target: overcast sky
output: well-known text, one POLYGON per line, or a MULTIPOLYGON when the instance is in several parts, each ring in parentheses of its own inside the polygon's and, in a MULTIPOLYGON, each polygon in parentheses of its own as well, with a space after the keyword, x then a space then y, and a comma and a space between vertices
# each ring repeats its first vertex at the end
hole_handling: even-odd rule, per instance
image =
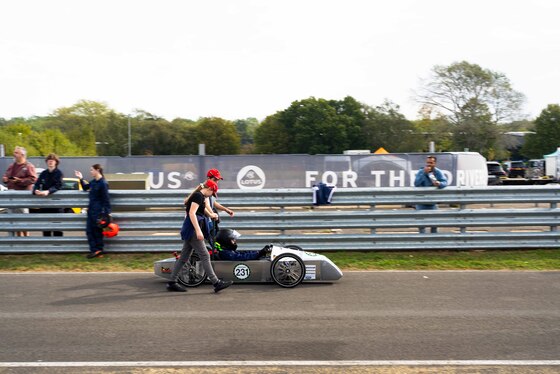
POLYGON ((231 120, 252 117, 261 119, 287 107, 294 101, 308 98, 341 99, 348 95, 367 105, 377 106, 387 99, 399 105, 408 119, 416 119, 419 106, 412 100, 422 78, 426 78, 434 65, 446 65, 463 60, 506 74, 515 89, 527 95, 525 110, 529 118, 535 118, 549 103, 560 103, 560 0, 478 0, 460 1, 438 0, 254 0, 95 0, 18 0, 0 2, 0 118, 43 116, 58 108, 71 106, 80 100, 100 101, 124 115, 140 109, 171 120, 178 117, 196 120, 201 117, 216 116, 231 120))

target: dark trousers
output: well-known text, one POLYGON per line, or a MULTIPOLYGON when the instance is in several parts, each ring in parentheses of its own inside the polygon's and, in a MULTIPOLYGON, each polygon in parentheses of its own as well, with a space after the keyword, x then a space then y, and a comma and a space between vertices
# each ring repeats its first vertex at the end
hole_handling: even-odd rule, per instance
POLYGON ((63 232, 61 231, 43 231, 43 236, 48 237, 53 236, 57 237, 61 237, 63 236, 63 232))
MULTIPOLYGON (((437 205, 433 204, 427 204, 423 205, 416 205, 416 210, 437 210, 437 205)), ((426 233, 426 227, 421 227, 423 226, 419 227, 419 233, 421 234, 426 233)), ((430 230, 431 233, 437 233, 437 227, 431 227, 430 230)))
MULTIPOLYGON (((40 208, 39 210, 38 208, 38 213, 62 213, 62 210, 59 208, 40 208)), ((60 231, 43 231, 43 236, 48 237, 53 236, 58 237, 62 237, 64 232, 60 231)))
POLYGON ((95 218, 90 216, 89 211, 88 213, 86 228, 86 233, 88 241, 90 251, 93 252, 100 250, 103 250, 104 245, 103 240, 102 229, 97 226, 97 214, 95 218))

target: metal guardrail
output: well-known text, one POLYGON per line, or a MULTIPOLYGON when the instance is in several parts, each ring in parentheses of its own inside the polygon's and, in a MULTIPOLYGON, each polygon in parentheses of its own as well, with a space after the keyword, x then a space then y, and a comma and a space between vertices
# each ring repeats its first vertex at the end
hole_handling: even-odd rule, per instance
MULTIPOLYGON (((223 205, 237 209, 234 219, 222 214, 221 227, 235 228, 243 234, 239 242, 241 249, 259 249, 270 243, 295 244, 309 250, 321 251, 342 250, 411 250, 513 248, 560 248, 560 210, 556 207, 560 199, 560 187, 556 185, 540 186, 517 186, 478 188, 462 188, 450 187, 442 190, 427 188, 369 188, 339 189, 335 192, 332 204, 318 207, 312 205, 311 189, 282 189, 249 191, 235 190, 219 190, 219 200, 223 205), (411 208, 416 203, 434 203, 441 205, 437 211, 417 211, 411 208), (418 234, 418 227, 440 227, 437 234, 418 234)), ((190 191, 178 190, 151 191, 115 190, 110 192, 114 218, 121 228, 119 236, 106 240, 106 251, 111 252, 166 252, 181 249, 179 232, 184 216, 182 201, 190 191)), ((0 215, 0 253, 87 252, 84 214, 13 214, 5 213, 0 215), (41 231, 65 231, 65 237, 41 237, 41 231), (31 231, 33 236, 21 238, 7 235, 14 231, 31 231)), ((61 191, 46 198, 32 196, 29 192, 5 191, 0 193, 0 208, 31 207, 87 207, 87 193, 75 191, 61 191)))

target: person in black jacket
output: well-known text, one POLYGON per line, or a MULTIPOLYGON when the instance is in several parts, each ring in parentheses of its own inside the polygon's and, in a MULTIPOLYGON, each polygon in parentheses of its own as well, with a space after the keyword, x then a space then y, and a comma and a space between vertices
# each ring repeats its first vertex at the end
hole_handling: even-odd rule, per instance
POLYGON ((98 225, 97 220, 102 216, 111 215, 111 208, 109 196, 109 189, 108 184, 103 175, 103 168, 98 164, 94 164, 90 169, 90 173, 93 178, 89 183, 84 180, 81 172, 75 170, 75 174, 79 179, 84 191, 89 191, 89 201, 87 213, 87 217, 86 232, 88 240, 90 252, 86 258, 102 257, 104 246, 102 230, 98 225))
MULTIPOLYGON (((45 161, 48 168, 41 172, 33 187, 32 192, 33 195, 45 197, 55 193, 62 188, 63 175, 58 166, 60 161, 58 155, 51 153, 46 157, 45 161)), ((38 213, 61 213, 63 209, 59 208, 40 208, 38 213)), ((43 231, 43 236, 63 236, 63 231, 43 231)))

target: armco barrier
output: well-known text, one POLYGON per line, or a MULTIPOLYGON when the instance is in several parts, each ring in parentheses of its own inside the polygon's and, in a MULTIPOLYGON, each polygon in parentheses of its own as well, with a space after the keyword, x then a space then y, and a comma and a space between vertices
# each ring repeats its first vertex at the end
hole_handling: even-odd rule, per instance
MULTIPOLYGON (((235 218, 221 214, 221 227, 235 228, 243 234, 239 241, 240 249, 259 249, 270 243, 295 244, 309 250, 322 251, 345 250, 398 250, 555 248, 560 247, 560 210, 556 207, 560 199, 560 187, 556 185, 540 186, 507 186, 480 188, 374 188, 337 189, 332 204, 318 207, 312 205, 311 189, 237 190, 219 190, 219 202, 236 210, 235 218), (441 207, 436 211, 417 211, 412 208, 413 204, 437 202, 441 207), (439 230, 436 234, 418 234, 418 227, 438 226, 439 230)), ((119 236, 106 240, 106 252, 168 252, 181 249, 179 232, 184 216, 182 201, 190 191, 180 190, 149 191, 127 190, 112 190, 111 197, 115 221, 122 227, 119 236)), ((0 253, 28 253, 87 252, 87 242, 85 236, 85 214, 12 214, 4 212, 0 216, 0 253), (41 231, 64 230, 65 237, 42 237, 41 231), (9 234, 15 231, 31 231, 31 237, 14 237, 9 234)), ((0 193, 0 208, 31 207, 87 207, 87 193, 76 191, 62 191, 45 198, 33 196, 28 192, 4 191, 0 193)))

